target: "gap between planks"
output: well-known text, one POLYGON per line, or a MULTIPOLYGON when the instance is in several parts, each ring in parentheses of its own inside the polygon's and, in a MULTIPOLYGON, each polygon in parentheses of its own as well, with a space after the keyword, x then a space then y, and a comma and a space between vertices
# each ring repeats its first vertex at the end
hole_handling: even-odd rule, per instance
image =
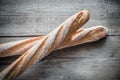
MULTIPOLYGON (((43 36, 45 35, 19 35, 15 36, 0 36, 0 38, 8 38, 11 37, 9 38, 20 37, 34 37, 43 36)), ((113 34, 108 35, 110 34, 108 34, 107 36, 120 36, 120 34, 115 35, 113 34)))

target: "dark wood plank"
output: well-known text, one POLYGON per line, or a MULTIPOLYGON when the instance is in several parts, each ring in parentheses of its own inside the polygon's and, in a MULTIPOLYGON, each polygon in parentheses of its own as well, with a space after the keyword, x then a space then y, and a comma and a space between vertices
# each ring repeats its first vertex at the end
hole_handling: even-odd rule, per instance
MULTIPOLYGON (((51 54, 33 66, 25 72, 19 77, 15 80, 27 80, 25 79, 34 80, 119 80, 120 78, 120 48, 119 50, 120 46, 119 39, 120 41, 120 36, 107 36, 109 37, 100 40, 96 42, 85 44, 68 48, 63 49, 52 52, 52 54, 51 54)), ((1 63, 7 61, 8 61, 6 64, 4 63, 1 68, 2 70, 6 66, 11 63, 12 58, 7 58, 9 59, 2 59, 1 63)))
POLYGON ((119 25, 120 25, 120 10, 119 0, 110 1, 108 0, 101 0, 103 1, 95 0, 88 1, 80 0, 73 1, 71 0, 43 0, 45 1, 39 0, 17 0, 10 0, 12 1, 6 0, 1 0, 0 3, 0 34, 1 34, 0 36, 12 36, 31 35, 44 35, 48 33, 54 29, 66 19, 75 13, 83 9, 87 9, 91 12, 91 16, 90 20, 85 27, 90 27, 98 25, 103 25, 109 28, 110 34, 113 35, 119 35, 120 33, 119 25))
POLYGON ((26 39, 30 38, 34 38, 32 37, 0 37, 0 44, 8 42, 17 41, 26 39))

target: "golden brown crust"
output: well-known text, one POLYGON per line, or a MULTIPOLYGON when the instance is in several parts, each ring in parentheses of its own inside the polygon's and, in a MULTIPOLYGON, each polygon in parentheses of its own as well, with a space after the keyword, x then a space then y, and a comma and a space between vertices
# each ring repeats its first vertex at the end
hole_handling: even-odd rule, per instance
POLYGON ((24 52, 33 46, 36 42, 42 38, 43 37, 38 37, 34 38, 21 42, 16 45, 11 47, 8 49, 1 52, 0 53, 0 57, 3 57, 8 55, 9 57, 9 53, 10 54, 14 53, 12 54, 16 55, 24 52), (25 46, 25 45, 29 45, 30 46, 25 46))

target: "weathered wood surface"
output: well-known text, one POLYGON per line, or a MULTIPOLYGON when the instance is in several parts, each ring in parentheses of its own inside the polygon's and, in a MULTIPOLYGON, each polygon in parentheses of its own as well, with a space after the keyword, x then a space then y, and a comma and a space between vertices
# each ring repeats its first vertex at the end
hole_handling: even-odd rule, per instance
MULTIPOLYGON (((73 47, 67 48, 60 50, 54 52, 47 57, 46 58, 35 65, 33 66, 18 78, 16 80, 54 80, 119 80, 120 78, 120 44, 119 42, 120 38, 119 36, 115 36, 115 37, 110 36, 105 39, 92 43, 85 44, 73 47)), ((0 59, 2 65, 1 69, 3 69, 8 63, 9 65, 11 61, 12 63, 13 58, 4 58, 0 59)))
MULTIPOLYGON (((30 68, 26 72, 16 79, 17 80, 120 80, 120 27, 120 1, 118 0, 91 0, 87 1, 83 0, 0 0, 0 43, 18 40, 29 38, 33 36, 41 35, 45 35, 54 29, 60 24, 67 18, 82 9, 88 9, 91 13, 91 17, 87 24, 83 26, 86 27, 90 27, 98 25, 103 25, 109 28, 109 36, 106 38, 96 42, 80 45, 73 47, 55 51, 43 60, 38 63, 30 68)), ((9 57, 7 58, 0 58, 0 71, 13 61, 17 57, 9 57)))
POLYGON ((82 9, 88 9, 91 13, 91 18, 89 22, 84 26, 89 27, 97 25, 101 25, 101 24, 109 28, 111 36, 112 35, 120 34, 119 23, 120 19, 119 0, 117 1, 118 0, 111 1, 113 0, 93 0, 89 1, 79 0, 74 1, 72 0, 21 0, 0 0, 0 36, 12 36, 31 35, 40 35, 46 34, 53 30, 67 18, 82 9))

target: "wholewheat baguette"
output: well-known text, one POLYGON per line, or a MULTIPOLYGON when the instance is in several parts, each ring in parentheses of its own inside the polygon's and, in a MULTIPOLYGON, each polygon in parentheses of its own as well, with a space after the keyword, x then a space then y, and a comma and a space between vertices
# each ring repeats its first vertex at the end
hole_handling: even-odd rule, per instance
POLYGON ((9 66, 0 73, 1 77, 1 79, 6 80, 11 80, 15 78, 21 74, 27 69, 38 61, 40 60, 49 54, 54 50, 61 48, 63 48, 69 46, 78 45, 76 44, 82 43, 89 42, 97 40, 106 36, 107 29, 103 27, 97 27, 91 28, 84 30, 84 29, 79 33, 81 34, 78 34, 76 33, 79 28, 88 20, 89 16, 89 12, 87 10, 83 10, 81 11, 75 15, 66 20, 66 21, 53 31, 41 39, 36 43, 29 49, 24 53, 15 61, 9 66), (90 36, 93 35, 95 36, 90 36))

